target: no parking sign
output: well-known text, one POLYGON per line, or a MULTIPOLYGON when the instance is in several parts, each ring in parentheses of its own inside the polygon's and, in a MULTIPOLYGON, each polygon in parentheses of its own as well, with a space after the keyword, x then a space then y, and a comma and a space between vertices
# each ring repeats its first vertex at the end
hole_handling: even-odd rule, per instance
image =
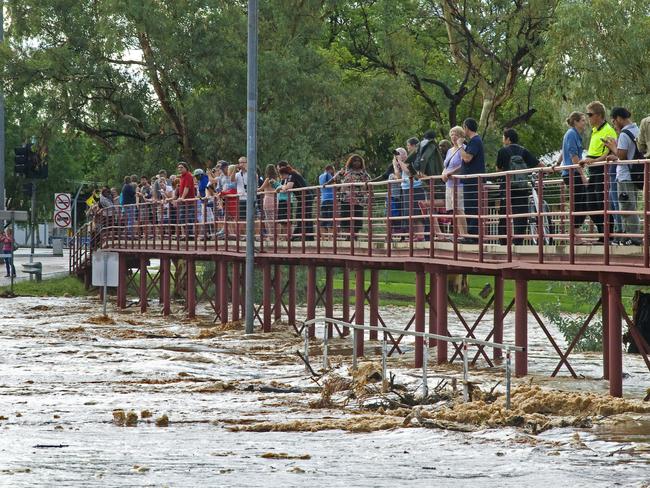
POLYGON ((70 228, 72 224, 71 208, 72 204, 71 194, 67 193, 56 193, 54 200, 54 214, 53 219, 54 223, 57 228, 70 228))

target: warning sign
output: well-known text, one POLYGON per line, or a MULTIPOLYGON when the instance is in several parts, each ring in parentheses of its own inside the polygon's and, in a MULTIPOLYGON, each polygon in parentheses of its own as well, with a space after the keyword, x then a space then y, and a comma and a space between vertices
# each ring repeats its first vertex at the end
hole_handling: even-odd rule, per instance
POLYGON ((55 225, 59 228, 70 228, 72 219, 69 212, 65 211, 57 211, 54 215, 54 221, 55 225))
POLYGON ((68 193, 56 193, 54 200, 54 218, 53 218, 55 226, 59 228, 70 228, 72 225, 71 208, 72 204, 71 195, 68 193))
POLYGON ((68 193, 56 193, 55 196, 55 210, 69 210, 71 207, 71 195, 68 193))

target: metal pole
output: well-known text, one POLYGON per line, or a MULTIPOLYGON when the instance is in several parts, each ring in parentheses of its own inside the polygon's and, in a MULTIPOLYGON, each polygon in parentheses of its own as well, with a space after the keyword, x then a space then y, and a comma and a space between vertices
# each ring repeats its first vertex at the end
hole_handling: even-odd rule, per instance
MULTIPOLYGON (((5 109, 4 92, 0 86, 0 210, 5 210, 5 109)), ((4 17, 3 18, 4 1, 0 0, 0 45, 4 44, 4 33, 3 29, 4 17)))
POLYGON ((426 340, 423 340, 422 344, 423 354, 422 372, 423 394, 423 398, 428 398, 429 391, 428 384, 428 344, 426 340))
POLYGON ((468 402, 470 400, 469 395, 469 385, 468 380, 469 382, 468 371, 469 366, 468 363, 468 350, 467 341, 463 340, 462 344, 463 356, 463 392, 464 402, 468 402))
POLYGON ((248 165, 247 182, 246 233, 246 268, 245 273, 246 295, 245 329, 247 334, 254 333, 254 258, 255 204, 257 193, 257 163, 256 159, 257 153, 257 63, 258 27, 258 0, 248 0, 248 53, 247 66, 248 70, 247 85, 247 159, 248 165))
POLYGON ((506 365, 505 369, 506 373, 506 409, 509 410, 511 405, 511 349, 508 347, 506 347, 506 365))
MULTIPOLYGON (((31 247, 29 263, 33 263, 33 259, 35 244, 36 220, 36 213, 35 215, 36 208, 36 184, 33 180, 31 183, 31 191, 32 189, 31 198, 31 233, 32 231, 31 240, 31 247)), ((32 276, 30 275, 30 281, 32 276)))
POLYGON ((108 256, 106 252, 103 252, 103 315, 107 317, 107 287, 108 279, 107 281, 108 265, 108 256))
MULTIPOLYGON (((14 241, 11 248, 11 266, 9 271, 11 276, 10 281, 11 279, 11 286, 10 288, 12 297, 14 293, 14 289, 15 271, 14 273, 15 266, 14 255, 15 255, 14 251, 15 233, 15 219, 12 212, 11 225, 12 237, 14 241)), ((1 0, 0 1, 0 9, 1 7, 1 0)))
POLYGON ((327 370, 328 366, 329 366, 328 361, 328 346, 329 332, 327 324, 324 328, 323 352, 323 370, 327 370))
POLYGON ((77 234, 78 227, 77 216, 77 208, 78 198, 80 193, 84 186, 83 182, 77 190, 73 202, 73 235, 77 234))
POLYGON ((310 373, 309 362, 309 334, 308 327, 304 327, 304 351, 305 371, 306 373, 310 373))

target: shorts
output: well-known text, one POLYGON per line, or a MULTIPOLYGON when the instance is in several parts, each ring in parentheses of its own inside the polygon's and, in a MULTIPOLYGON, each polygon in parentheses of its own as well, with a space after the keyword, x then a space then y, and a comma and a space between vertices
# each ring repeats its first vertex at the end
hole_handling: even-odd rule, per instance
MULTIPOLYGON (((454 187, 446 187, 445 195, 446 209, 448 211, 452 211, 454 208, 454 187)), ((456 190, 457 204, 456 211, 464 212, 464 205, 463 186, 458 185, 456 190)))
POLYGON ((322 219, 321 223, 321 227, 326 228, 331 228, 333 225, 332 219, 333 217, 333 200, 322 201, 320 207, 320 219, 322 219))

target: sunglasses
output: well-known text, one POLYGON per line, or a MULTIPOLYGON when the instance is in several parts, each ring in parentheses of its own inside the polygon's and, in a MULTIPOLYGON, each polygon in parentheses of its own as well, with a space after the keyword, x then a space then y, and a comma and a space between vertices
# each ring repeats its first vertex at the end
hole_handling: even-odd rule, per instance
POLYGON ((596 114, 592 113, 588 112, 588 113, 585 114, 589 117, 591 117, 596 114))

